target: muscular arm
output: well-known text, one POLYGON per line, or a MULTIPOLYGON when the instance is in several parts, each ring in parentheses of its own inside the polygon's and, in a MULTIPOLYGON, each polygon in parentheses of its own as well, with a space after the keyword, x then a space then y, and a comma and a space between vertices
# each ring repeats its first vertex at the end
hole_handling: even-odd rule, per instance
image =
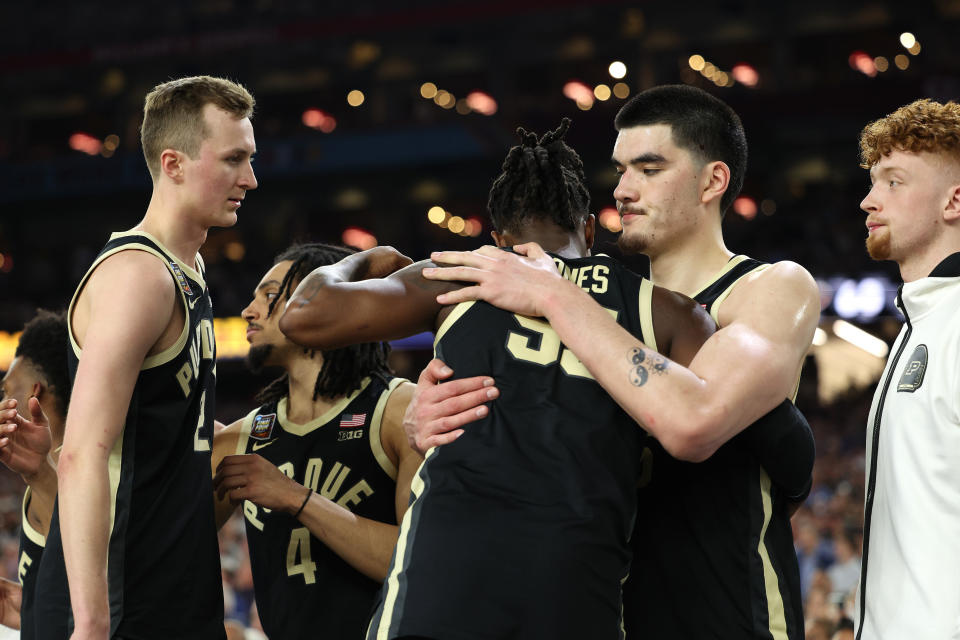
POLYGON ((790 394, 819 316, 819 295, 810 274, 798 266, 783 262, 738 285, 721 307, 721 329, 708 339, 687 368, 661 357, 620 327, 590 296, 549 270, 542 251, 535 245, 524 245, 531 259, 492 250, 468 254, 438 254, 435 259, 466 265, 432 276, 480 283, 439 297, 445 305, 467 299, 481 299, 519 313, 545 316, 567 346, 575 353, 612 397, 677 458, 701 462, 737 433, 783 401, 790 394))
MULTIPOLYGON (((304 505, 297 519, 316 537, 357 570, 377 581, 385 579, 398 534, 398 526, 358 516, 346 508, 313 492, 304 506, 307 488, 289 478, 259 455, 226 456, 220 465, 214 482, 218 492, 235 502, 248 499, 260 506, 293 514, 304 505)), ((420 461, 419 456, 408 447, 402 427, 403 415, 415 385, 405 382, 393 392, 386 404, 380 438, 386 452, 398 469, 395 501, 398 522, 406 509, 412 477, 420 461)))
POLYGON ((318 268, 302 280, 290 298, 279 324, 281 331, 294 342, 309 347, 323 349, 339 348, 351 344, 399 338, 434 329, 443 306, 436 302, 436 295, 457 288, 454 283, 426 281, 421 275, 423 267, 433 265, 428 261, 413 264, 384 278, 350 281, 366 272, 361 267, 365 252, 350 256, 336 264, 318 268))
POLYGON ((105 637, 109 630, 109 610, 107 598, 107 548, 110 520, 108 461, 110 454, 122 431, 133 390, 142 363, 178 311, 173 283, 163 264, 154 257, 139 251, 124 251, 105 260, 92 275, 74 312, 74 328, 83 349, 78 368, 66 422, 64 441, 58 465, 60 513, 63 546, 77 637, 105 637), (82 303, 84 320, 81 328, 76 318, 82 303))
POLYGON ((653 292, 651 306, 653 318, 653 324, 659 352, 679 365, 688 366, 704 343, 716 330, 714 321, 696 302, 686 296, 655 285, 653 292))

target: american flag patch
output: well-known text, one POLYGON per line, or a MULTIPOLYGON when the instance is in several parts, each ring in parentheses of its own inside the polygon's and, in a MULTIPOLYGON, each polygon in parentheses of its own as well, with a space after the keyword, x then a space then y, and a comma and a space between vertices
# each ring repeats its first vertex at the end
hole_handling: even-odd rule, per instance
POLYGON ((364 414, 342 414, 339 424, 340 428, 349 428, 363 426, 366 420, 367 414, 363 413, 364 414))

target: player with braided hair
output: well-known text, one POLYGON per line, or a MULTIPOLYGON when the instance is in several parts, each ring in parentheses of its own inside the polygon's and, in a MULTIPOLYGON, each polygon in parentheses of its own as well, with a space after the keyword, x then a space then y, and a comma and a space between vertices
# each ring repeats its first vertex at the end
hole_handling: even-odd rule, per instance
POLYGON ((323 265, 331 264, 353 253, 346 248, 314 243, 294 246, 281 253, 255 289, 253 300, 241 313, 248 323, 248 363, 255 372, 265 367, 280 367, 284 372, 258 395, 259 407, 215 435, 213 455, 218 524, 224 523, 240 502, 243 506, 258 611, 265 632, 273 638, 323 637, 333 639, 353 639, 362 635, 397 537, 397 522, 407 507, 411 477, 422 458, 408 447, 401 423, 413 384, 391 376, 386 363, 387 344, 365 343, 323 352, 294 345, 277 329, 278 309, 304 275, 323 265))
MULTIPOLYGON (((412 484, 413 500, 403 520, 393 561, 367 638, 436 638, 612 639, 622 637, 620 587, 629 563, 628 541, 632 527, 644 434, 560 343, 549 324, 479 303, 445 307, 437 303, 436 295, 457 285, 423 280, 421 272, 429 262, 415 264, 381 279, 362 279, 388 251, 380 247, 314 271, 302 281, 289 302, 279 327, 298 344, 325 348, 437 329, 435 352, 462 376, 492 374, 499 388, 482 390, 500 398, 482 419, 456 441, 429 451, 412 484)), ((657 287, 605 256, 590 256, 595 223, 579 157, 564 141, 569 121, 542 137, 520 129, 520 144, 510 150, 491 191, 489 204, 496 244, 503 247, 534 238, 554 253, 553 268, 583 288, 628 330, 660 346, 669 357, 688 362, 713 328, 709 317, 692 301, 657 287)))

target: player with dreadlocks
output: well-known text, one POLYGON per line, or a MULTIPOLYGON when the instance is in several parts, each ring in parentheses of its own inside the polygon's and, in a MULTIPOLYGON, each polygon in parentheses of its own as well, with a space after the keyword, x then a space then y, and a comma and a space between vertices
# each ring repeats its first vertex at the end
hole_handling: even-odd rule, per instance
POLYGON ((351 254, 347 249, 320 244, 303 244, 284 251, 256 287, 253 300, 241 313, 248 324, 249 364, 255 372, 265 367, 279 367, 285 372, 258 395, 259 408, 216 434, 213 455, 218 524, 224 523, 239 502, 243 506, 257 606, 263 628, 270 638, 324 637, 332 640, 361 637, 397 538, 397 523, 408 505, 410 481, 422 458, 408 447, 401 423, 413 385, 390 375, 386 362, 388 346, 379 342, 321 351, 299 347, 284 337, 277 327, 282 304, 304 276, 319 266, 331 264, 351 254))
MULTIPOLYGON (((455 441, 430 450, 412 485, 414 499, 404 518, 392 565, 367 638, 433 638, 612 639, 622 637, 620 587, 629 565, 628 541, 633 524, 644 434, 563 346, 547 322, 505 312, 483 303, 442 307, 435 296, 457 285, 423 280, 421 262, 381 279, 359 280, 383 249, 355 255, 307 275, 293 295, 279 326, 296 343, 324 348, 436 329, 435 352, 461 376, 485 374, 495 377, 501 398, 489 407, 488 414, 455 441)), ((553 252, 556 268, 601 303, 632 333, 659 346, 671 357, 687 363, 712 330, 712 321, 692 301, 652 285, 607 256, 590 256, 595 224, 580 158, 563 140, 570 122, 541 137, 520 128, 521 143, 510 150, 490 193, 489 208, 498 247, 535 239, 553 252)))

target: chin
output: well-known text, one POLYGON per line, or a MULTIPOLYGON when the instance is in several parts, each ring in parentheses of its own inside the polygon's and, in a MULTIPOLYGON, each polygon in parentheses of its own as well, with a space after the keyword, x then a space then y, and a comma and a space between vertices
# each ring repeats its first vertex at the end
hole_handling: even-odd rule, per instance
POLYGON ((867 237, 866 242, 866 249, 871 259, 878 261, 883 261, 892 259, 892 254, 889 234, 881 232, 879 233, 875 232, 867 237))

